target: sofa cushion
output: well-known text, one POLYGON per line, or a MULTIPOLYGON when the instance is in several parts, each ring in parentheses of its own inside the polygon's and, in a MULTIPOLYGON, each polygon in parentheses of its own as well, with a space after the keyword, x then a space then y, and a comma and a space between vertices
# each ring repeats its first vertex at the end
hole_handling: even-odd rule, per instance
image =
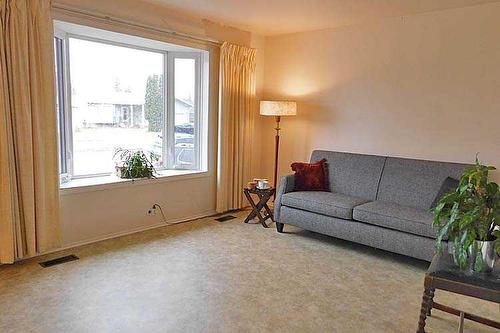
POLYGON ((346 219, 352 219, 353 208, 356 206, 367 202, 367 200, 361 198, 349 196, 337 193, 331 192, 307 191, 300 191, 298 192, 292 192, 284 194, 281 199, 282 201, 282 205, 295 208, 330 216, 346 219))
POLYGON ((448 177, 459 179, 464 170, 469 165, 463 164, 409 159, 388 157, 386 161, 380 183, 376 200, 391 202, 402 205, 425 209, 429 209, 444 180, 448 177))
POLYGON ((381 201, 375 201, 360 205, 354 208, 353 213, 354 220, 397 230, 422 236, 432 238, 436 238, 436 229, 432 226, 433 214, 427 210, 381 201))
POLYGON ((365 199, 368 201, 372 201, 376 199, 377 189, 386 157, 382 156, 367 155, 339 152, 319 150, 314 150, 311 157, 311 162, 315 162, 319 161, 323 158, 327 160, 330 188, 331 192, 334 192, 365 199))
POLYGON ((294 174, 295 180, 295 191, 325 191, 330 192, 329 182, 328 177, 328 168, 327 164, 326 159, 323 159, 318 162, 314 163, 295 162, 291 164, 291 169, 296 173, 294 174))
POLYGON ((458 187, 460 183, 461 182, 457 179, 451 178, 452 177, 447 177, 443 182, 430 207, 432 209, 436 207, 439 203, 440 199, 445 195, 455 191, 458 187))

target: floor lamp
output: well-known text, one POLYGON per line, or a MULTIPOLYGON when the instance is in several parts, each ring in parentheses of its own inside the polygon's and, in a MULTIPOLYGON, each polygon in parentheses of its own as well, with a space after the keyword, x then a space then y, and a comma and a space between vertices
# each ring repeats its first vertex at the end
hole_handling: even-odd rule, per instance
POLYGON ((260 101, 260 114, 266 116, 275 116, 276 121, 276 125, 275 130, 276 130, 275 141, 275 150, 274 173, 273 186, 277 189, 277 175, 278 171, 279 149, 279 143, 280 137, 279 133, 280 129, 280 124, 281 116, 291 116, 296 115, 297 107, 296 102, 290 101, 260 101))

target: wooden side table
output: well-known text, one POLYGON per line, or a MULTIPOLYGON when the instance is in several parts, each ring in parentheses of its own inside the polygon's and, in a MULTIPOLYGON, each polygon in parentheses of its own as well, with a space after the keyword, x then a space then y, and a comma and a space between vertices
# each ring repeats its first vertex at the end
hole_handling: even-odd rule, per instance
POLYGON ((268 226, 265 222, 270 218, 274 222, 272 210, 269 207, 267 203, 271 197, 273 197, 275 193, 276 189, 272 187, 268 189, 254 189, 244 188, 244 195, 248 200, 252 208, 251 212, 245 220, 244 222, 246 223, 258 216, 258 218, 263 227, 268 228, 268 226), (252 194, 255 194, 260 199, 256 202, 252 196, 252 194), (265 210, 264 217, 261 212, 263 209, 265 210))
POLYGON ((464 319, 470 320, 481 323, 488 326, 500 329, 500 322, 455 309, 451 307, 434 302, 434 294, 436 289, 444 290, 463 295, 477 298, 493 302, 500 304, 500 267, 496 266, 494 270, 491 274, 468 273, 455 266, 451 254, 437 254, 434 257, 424 279, 424 292, 422 300, 420 316, 418 324, 417 333, 425 333, 425 322, 428 315, 430 317, 432 308, 456 315, 460 317, 459 332, 463 332, 464 319))

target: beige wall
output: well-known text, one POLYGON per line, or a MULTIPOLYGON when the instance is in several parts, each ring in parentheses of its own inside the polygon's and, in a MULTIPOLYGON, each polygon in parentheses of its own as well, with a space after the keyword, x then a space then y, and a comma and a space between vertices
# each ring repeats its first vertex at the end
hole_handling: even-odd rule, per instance
MULTIPOLYGON (((386 19, 372 24, 348 27, 341 29, 291 34, 267 38, 265 48, 265 98, 298 100, 298 116, 283 119, 280 174, 289 173, 290 162, 297 160, 308 160, 311 150, 319 148, 343 151, 461 162, 472 162, 477 151, 482 161, 500 167, 500 3, 430 13, 401 18, 386 19)), ((272 119, 260 119, 264 124, 259 128, 266 139, 262 146, 263 175, 272 178, 273 124, 272 119)), ((498 171, 493 177, 500 180, 498 171)))
POLYGON ((144 24, 150 26, 203 37, 207 37, 221 41, 226 41, 242 45, 249 46, 253 35, 249 32, 226 26, 174 9, 164 6, 158 5, 142 0, 53 0, 53 6, 59 6, 68 7, 95 14, 101 14, 108 15, 112 17, 144 24))
MULTIPOLYGON (((70 246, 124 234, 160 225, 162 220, 161 216, 147 216, 147 210, 155 203, 159 203, 163 208, 167 220, 172 222, 209 215, 215 213, 216 175, 215 176, 216 150, 218 79, 218 49, 211 46, 198 46, 210 50, 211 68, 210 112, 209 119, 209 174, 203 177, 151 182, 113 186, 93 191, 63 190, 61 197, 61 219, 63 239, 63 246, 70 246)), ((228 41, 242 45, 264 46, 264 39, 250 33, 177 12, 164 7, 137 0, 122 0, 118 6, 115 0, 55 0, 53 4, 67 6, 96 14, 102 14, 143 24, 214 39, 221 41, 228 41)), ((96 27, 134 34, 156 39, 163 38, 161 33, 153 33, 110 23, 69 16, 59 11, 55 13, 58 19, 65 19, 75 23, 92 25, 96 27)), ((258 84, 262 86, 263 70, 262 65, 263 57, 259 55, 258 64, 260 74, 258 84)), ((167 35, 165 41, 176 41, 167 35)), ((188 42, 188 46, 198 47, 188 42)))

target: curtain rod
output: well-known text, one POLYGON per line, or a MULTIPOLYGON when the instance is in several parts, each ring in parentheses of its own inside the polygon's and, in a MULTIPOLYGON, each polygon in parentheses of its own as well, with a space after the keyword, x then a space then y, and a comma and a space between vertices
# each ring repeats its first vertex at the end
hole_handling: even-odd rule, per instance
POLYGON ((223 45, 220 41, 207 37, 197 36, 175 31, 157 27, 145 25, 135 22, 109 16, 110 15, 98 14, 84 10, 78 9, 56 4, 52 4, 52 8, 66 13, 80 15, 92 19, 96 19, 103 20, 109 22, 123 24, 138 28, 156 32, 168 34, 173 36, 193 40, 199 42, 214 44, 217 46, 223 45))

